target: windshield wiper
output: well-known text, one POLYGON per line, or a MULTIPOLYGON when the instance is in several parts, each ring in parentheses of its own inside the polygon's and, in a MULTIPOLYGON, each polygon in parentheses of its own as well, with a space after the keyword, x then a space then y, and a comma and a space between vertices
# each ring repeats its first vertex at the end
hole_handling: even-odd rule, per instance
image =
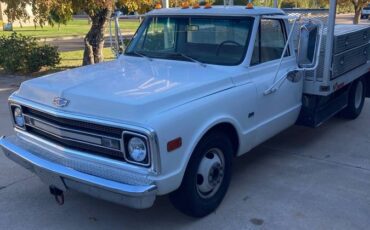
POLYGON ((128 54, 134 54, 138 56, 142 57, 150 61, 154 60, 150 57, 138 51, 132 51, 127 53, 128 54))
POLYGON ((177 52, 173 52, 175 53, 168 53, 171 55, 181 56, 182 57, 189 60, 202 66, 202 67, 206 67, 207 66, 206 64, 199 61, 185 54, 177 52))

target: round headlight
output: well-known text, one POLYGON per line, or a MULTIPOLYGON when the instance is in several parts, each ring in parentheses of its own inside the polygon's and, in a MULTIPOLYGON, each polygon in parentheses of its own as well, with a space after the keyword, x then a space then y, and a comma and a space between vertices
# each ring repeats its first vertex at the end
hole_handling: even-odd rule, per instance
POLYGON ((19 107, 16 107, 13 112, 15 123, 16 125, 20 127, 24 127, 25 125, 25 121, 22 111, 19 107))
POLYGON ((137 162, 142 162, 146 159, 147 155, 147 150, 145 142, 140 138, 136 137, 132 137, 129 141, 128 144, 128 148, 129 154, 132 159, 137 162))

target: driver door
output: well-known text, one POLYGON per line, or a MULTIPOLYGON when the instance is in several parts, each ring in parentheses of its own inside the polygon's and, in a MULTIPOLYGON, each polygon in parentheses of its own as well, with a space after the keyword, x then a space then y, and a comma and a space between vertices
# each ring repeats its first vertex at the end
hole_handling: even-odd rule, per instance
POLYGON ((290 126, 294 124, 300 112, 303 83, 302 77, 297 73, 293 72, 297 67, 296 60, 293 48, 291 43, 283 58, 281 66, 277 75, 276 75, 288 37, 286 28, 289 26, 286 20, 277 18, 269 19, 261 18, 249 69, 249 76, 255 84, 257 88, 257 93, 256 126, 256 144, 260 143, 290 126), (266 90, 289 73, 289 77, 281 81, 280 87, 274 92, 267 94, 266 90))

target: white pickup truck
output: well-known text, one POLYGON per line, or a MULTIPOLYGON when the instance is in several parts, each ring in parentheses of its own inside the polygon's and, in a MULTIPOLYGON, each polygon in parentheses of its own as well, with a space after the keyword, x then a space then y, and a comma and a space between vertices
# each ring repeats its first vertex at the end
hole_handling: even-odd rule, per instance
POLYGON ((361 19, 369 19, 370 11, 370 4, 366 4, 368 5, 364 7, 361 12, 361 19))
POLYGON ((368 54, 370 29, 363 26, 340 26, 324 32, 323 24, 308 19, 298 27, 298 18, 290 17, 279 9, 253 7, 250 3, 248 7, 238 6, 188 7, 153 10, 147 14, 136 34, 124 52, 115 61, 74 69, 27 81, 8 100, 16 135, 0 138, 1 149, 7 157, 38 175, 50 188, 51 193, 62 203, 64 191, 71 189, 134 208, 147 208, 152 206, 157 196, 168 194, 174 206, 190 216, 201 217, 214 211, 222 201, 231 180, 232 160, 285 129, 297 123, 315 127, 338 113, 347 118, 355 119, 361 112, 370 80, 367 76, 370 65, 368 54), (300 36, 295 36, 294 28, 298 29, 300 36))

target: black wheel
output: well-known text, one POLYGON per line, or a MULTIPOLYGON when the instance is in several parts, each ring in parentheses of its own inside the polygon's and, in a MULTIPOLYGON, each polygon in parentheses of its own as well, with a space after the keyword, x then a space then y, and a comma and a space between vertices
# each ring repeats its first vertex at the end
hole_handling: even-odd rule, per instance
POLYGON ((223 134, 219 132, 214 132, 202 139, 196 148, 189 162, 180 188, 174 192, 170 194, 170 200, 175 207, 187 215, 194 217, 203 217, 215 211, 222 201, 229 186, 231 175, 233 148, 230 140, 223 134))
POLYGON ((347 107, 341 112, 342 116, 348 119, 355 119, 361 114, 364 104, 366 93, 366 83, 363 77, 353 83, 351 86, 349 94, 348 103, 347 107))

